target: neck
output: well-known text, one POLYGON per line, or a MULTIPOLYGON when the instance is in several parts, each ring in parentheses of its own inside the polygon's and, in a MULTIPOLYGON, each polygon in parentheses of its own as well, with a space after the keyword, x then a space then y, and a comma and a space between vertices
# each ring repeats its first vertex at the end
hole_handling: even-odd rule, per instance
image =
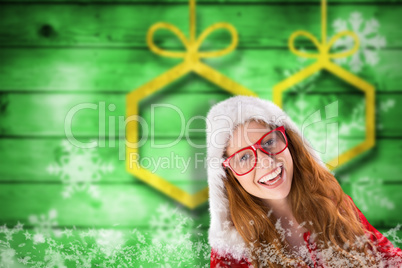
POLYGON ((265 203, 270 211, 272 208, 272 212, 277 219, 281 218, 283 219, 288 218, 286 219, 291 220, 294 218, 293 214, 288 198, 283 198, 285 199, 267 199, 266 198, 265 203))

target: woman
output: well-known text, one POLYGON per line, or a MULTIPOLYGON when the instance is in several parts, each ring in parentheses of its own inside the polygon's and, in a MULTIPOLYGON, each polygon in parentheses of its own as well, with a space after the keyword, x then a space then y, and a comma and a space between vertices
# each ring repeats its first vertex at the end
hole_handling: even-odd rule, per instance
POLYGON ((401 265, 402 251, 398 248, 394 248, 390 241, 369 224, 364 216, 354 204, 351 198, 344 193, 337 181, 291 120, 281 109, 271 102, 252 97, 235 96, 213 106, 207 116, 207 151, 209 195, 211 222, 209 233, 209 241, 212 248, 211 257, 211 267, 369 267, 386 266, 395 267, 401 265))

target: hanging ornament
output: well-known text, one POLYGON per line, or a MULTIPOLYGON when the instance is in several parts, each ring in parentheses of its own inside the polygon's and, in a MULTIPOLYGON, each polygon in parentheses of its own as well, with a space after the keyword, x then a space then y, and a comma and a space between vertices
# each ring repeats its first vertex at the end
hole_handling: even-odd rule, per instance
POLYGON ((208 200, 208 186, 194 194, 190 194, 171 183, 165 179, 140 166, 138 152, 138 121, 134 119, 139 117, 139 102, 148 96, 162 89, 169 84, 191 72, 195 73, 216 85, 225 91, 235 95, 241 95, 256 96, 255 93, 232 80, 200 61, 203 58, 210 58, 222 56, 227 54, 234 50, 238 42, 238 37, 236 29, 230 24, 222 22, 213 24, 201 33, 201 35, 196 39, 195 34, 196 30, 195 23, 196 19, 195 8, 195 0, 190 0, 190 39, 186 38, 182 31, 172 24, 161 22, 154 24, 149 30, 147 34, 147 43, 151 51, 161 56, 175 58, 184 58, 181 63, 147 83, 129 93, 126 98, 127 103, 126 114, 128 121, 126 128, 126 167, 127 171, 154 188, 186 206, 190 208, 194 208, 208 200), (176 35, 185 47, 185 51, 168 51, 160 48, 153 43, 153 34, 160 29, 170 30, 175 35, 176 35), (203 42, 210 34, 219 29, 223 29, 228 30, 232 38, 231 43, 225 48, 220 50, 203 52, 199 50, 203 42))
POLYGON ((359 44, 359 40, 357 35, 350 31, 344 31, 339 33, 334 36, 327 43, 327 29, 326 25, 327 19, 326 8, 327 10, 326 0, 321 0, 321 42, 319 42, 315 36, 308 32, 304 31, 296 31, 290 36, 288 44, 291 52, 300 57, 317 59, 314 63, 310 65, 275 85, 273 89, 273 99, 276 104, 282 108, 282 96, 285 91, 323 69, 331 73, 352 86, 363 92, 365 97, 365 128, 366 136, 363 142, 340 154, 326 163, 327 167, 331 170, 347 162, 371 148, 375 145, 375 93, 374 86, 332 62, 331 59, 337 59, 350 56, 358 50, 359 44), (354 41, 354 47, 350 50, 337 53, 330 53, 330 50, 336 41, 345 36, 350 36, 354 41), (299 37, 305 37, 310 40, 316 47, 319 53, 309 53, 295 49, 295 39, 299 37))

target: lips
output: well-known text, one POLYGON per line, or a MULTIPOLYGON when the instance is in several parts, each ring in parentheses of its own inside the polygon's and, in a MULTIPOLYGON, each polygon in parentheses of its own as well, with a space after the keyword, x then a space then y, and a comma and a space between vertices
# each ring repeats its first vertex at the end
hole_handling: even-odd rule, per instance
MULTIPOLYGON (((281 170, 279 174, 274 178, 264 183, 258 182, 258 184, 265 188, 272 189, 276 188, 277 187, 283 183, 286 179, 284 175, 285 171, 283 167, 284 166, 281 166, 281 170)), ((265 177, 264 175, 263 179, 265 177)))
POLYGON ((257 181, 260 183, 268 183, 273 180, 279 175, 280 175, 283 169, 283 164, 279 164, 275 169, 270 172, 266 174, 260 179, 257 181))

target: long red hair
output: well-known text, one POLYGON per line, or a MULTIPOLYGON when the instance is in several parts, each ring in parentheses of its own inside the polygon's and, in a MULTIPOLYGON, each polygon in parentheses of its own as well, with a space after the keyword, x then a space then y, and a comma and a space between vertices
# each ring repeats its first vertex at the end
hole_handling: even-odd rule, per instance
MULTIPOLYGON (((304 227, 313 235, 317 247, 316 251, 322 253, 323 262, 330 266, 342 266, 351 264, 355 267, 362 267, 375 263, 374 253, 375 247, 365 235, 365 230, 359 219, 358 213, 353 203, 343 191, 335 177, 326 169, 316 162, 306 148, 299 135, 287 128, 286 133, 288 145, 293 161, 293 178, 289 198, 292 211, 295 218, 299 224, 305 223, 304 227)), ((272 213, 268 212, 266 206, 261 199, 252 195, 245 191, 230 170, 226 170, 226 178, 224 182, 227 194, 231 219, 238 232, 249 247, 249 251, 254 267, 293 267, 297 264, 307 267, 307 262, 303 261, 301 257, 296 256, 287 250, 288 245, 282 233, 274 226, 277 220, 272 213)), ((278 126, 267 125, 273 129, 278 126)), ((255 120, 260 123, 265 123, 255 120)))

